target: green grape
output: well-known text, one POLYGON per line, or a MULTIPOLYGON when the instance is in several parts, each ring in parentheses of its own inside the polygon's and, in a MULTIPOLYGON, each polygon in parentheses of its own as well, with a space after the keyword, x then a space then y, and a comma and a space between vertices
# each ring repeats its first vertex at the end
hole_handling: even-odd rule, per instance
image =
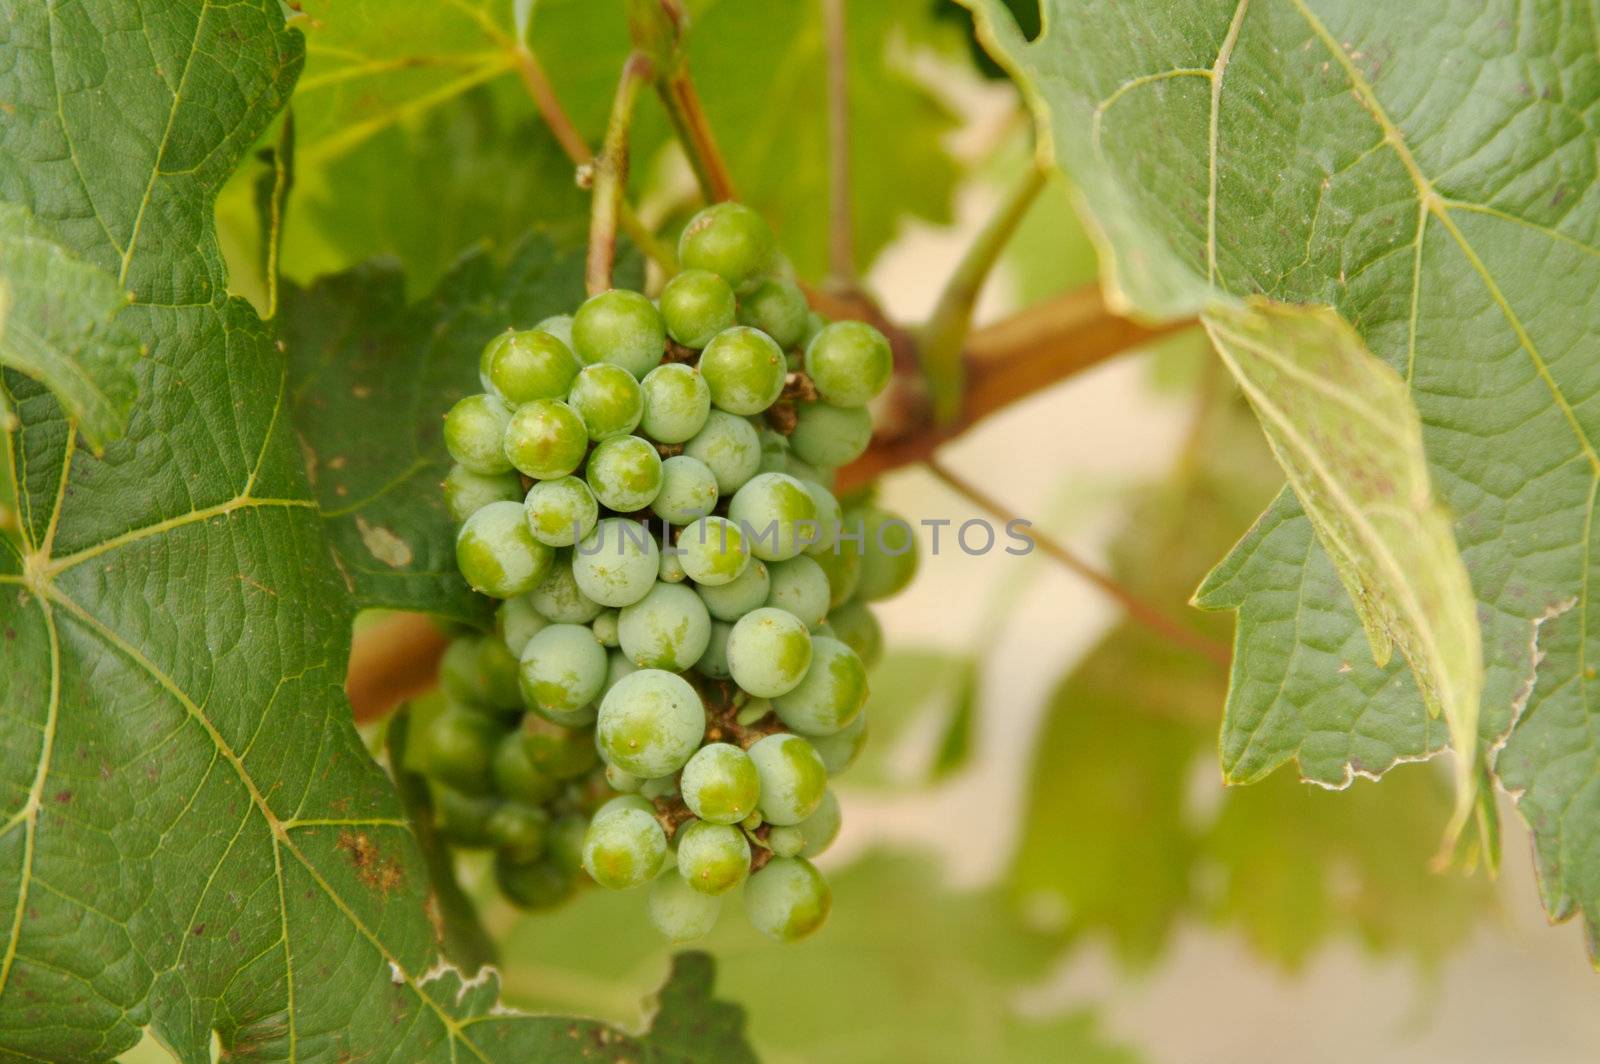
POLYGON ((816 857, 827 850, 838 836, 842 822, 842 814, 839 801, 830 788, 824 792, 823 798, 816 811, 794 828, 803 836, 804 847, 798 855, 808 858, 816 857))
POLYGON ((588 436, 583 421, 572 408, 557 400, 541 399, 522 405, 512 414, 504 432, 504 451, 511 464, 522 473, 539 480, 556 479, 570 474, 583 463, 587 450, 588 436))
POLYGON ((495 848, 513 860, 521 862, 532 862, 543 853, 549 817, 542 809, 509 801, 501 804, 490 817, 487 824, 487 832, 495 848))
POLYGON ((632 435, 610 438, 598 444, 590 455, 586 471, 586 480, 600 503, 619 513, 631 513, 647 508, 660 492, 663 478, 662 461, 654 446, 642 438, 632 435))
POLYGON ((705 424, 711 408, 710 390, 704 378, 695 367, 681 363, 670 363, 656 368, 645 377, 641 385, 644 405, 641 423, 644 434, 661 443, 682 443, 692 438, 705 424))
POLYGON ((749 278, 771 266, 775 253, 775 242, 771 229, 758 213, 746 206, 732 202, 722 202, 703 209, 690 220, 680 237, 678 248, 679 261, 684 269, 707 270, 718 275, 732 287, 738 290, 749 278))
POLYGON ((827 577, 830 589, 830 606, 836 608, 848 601, 854 594, 859 582, 862 565, 861 553, 851 544, 837 542, 830 550, 808 554, 822 569, 827 577))
POLYGON ((578 477, 569 475, 555 479, 539 481, 527 492, 525 503, 528 524, 535 539, 551 547, 567 547, 587 536, 598 520, 598 503, 588 485, 578 477))
POLYGON ((748 832, 752 832, 762 826, 763 820, 759 810, 753 812, 742 821, 740 822, 740 826, 748 832))
POLYGON ((647 899, 647 909, 651 922, 661 934, 674 943, 688 942, 705 936, 713 929, 720 915, 722 899, 695 891, 678 876, 664 876, 651 884, 647 899))
POLYGON ((726 653, 727 641, 732 629, 732 624, 720 621, 712 621, 706 649, 695 665, 697 671, 708 677, 715 679, 731 679, 731 672, 728 666, 726 653))
POLYGON ((766 842, 769 849, 778 857, 799 857, 805 847, 805 838, 799 826, 777 826, 770 829, 766 842))
POLYGON ((825 878, 804 858, 777 857, 750 878, 744 892, 745 911, 752 925, 764 934, 783 942, 797 941, 816 931, 825 921, 831 908, 831 891, 825 878))
POLYGON ((826 467, 819 467, 798 458, 790 451, 787 461, 787 472, 803 482, 814 483, 832 491, 837 478, 834 470, 826 467))
POLYGON ((688 576, 700 585, 717 586, 731 582, 741 575, 751 560, 744 538, 739 527, 725 518, 713 516, 698 519, 683 529, 676 542, 680 560, 688 576))
POLYGON ((604 606, 624 607, 643 598, 655 584, 659 566, 659 548, 646 527, 636 522, 621 518, 607 518, 600 521, 593 532, 577 546, 571 567, 579 588, 591 599, 604 606))
POLYGON ((657 583, 643 599, 621 610, 618 627, 621 650, 636 664, 643 668, 664 669, 675 673, 691 668, 705 651, 710 636, 710 618, 706 607, 694 590, 680 584, 657 583))
POLYGON ((660 314, 650 300, 636 292, 615 289, 591 297, 584 302, 573 317, 572 334, 574 350, 585 363, 608 362, 620 366, 637 379, 641 378, 660 362, 665 352, 666 336, 665 327, 660 314))
POLYGON ((587 430, 589 439, 596 442, 632 433, 639 424, 644 413, 644 396, 639 382, 625 368, 609 363, 595 363, 585 367, 576 377, 566 401, 579 415, 587 430))
POLYGON ((714 409, 708 416, 704 427, 686 443, 684 453, 701 461, 714 473, 720 495, 729 497, 758 472, 761 460, 761 447, 756 429, 745 419, 714 409))
POLYGON ((766 603, 772 585, 767 564, 753 558, 740 576, 728 583, 715 586, 698 585, 696 589, 712 617, 731 624, 747 613, 766 603))
POLYGON ((661 464, 661 487, 650 507, 658 517, 672 525, 685 525, 710 514, 719 497, 715 476, 702 461, 682 454, 666 458, 661 464))
POLYGON ((802 555, 783 561, 772 563, 770 589, 765 605, 780 608, 792 614, 810 629, 815 629, 825 621, 829 609, 830 588, 827 576, 822 567, 810 557, 802 555))
POLYGON ((477 511, 462 526, 456 539, 456 558, 461 575, 474 589, 504 600, 531 591, 552 567, 553 550, 534 539, 527 525, 524 506, 515 502, 504 501, 489 504, 477 511))
POLYGON ((495 347, 490 358, 489 373, 493 389, 512 406, 540 399, 559 399, 567 393, 582 364, 565 342, 550 333, 537 330, 527 330, 511 334, 495 347))
POLYGON ((522 655, 519 675, 522 695, 529 708, 559 724, 580 726, 594 720, 592 704, 599 696, 605 680, 607 667, 607 652, 588 627, 576 624, 552 624, 530 639, 522 655))
POLYGON ((454 521, 459 524, 484 506, 496 501, 518 501, 524 496, 520 478, 513 472, 490 474, 475 473, 457 462, 442 481, 447 507, 454 521))
POLYGON ((494 357, 513 335, 513 330, 508 328, 492 337, 481 350, 478 365, 478 376, 483 392, 492 394, 496 391, 490 373, 494 357))
POLYGON ((772 710, 770 699, 756 697, 750 697, 736 715, 736 721, 743 726, 751 726, 770 714, 772 710))
POLYGON ((819 482, 796 477, 811 497, 816 508, 816 534, 808 538, 804 553, 815 556, 832 551, 837 541, 842 521, 842 511, 838 500, 830 490, 819 482))
POLYGON ((596 765, 599 757, 594 745, 594 731, 588 728, 574 729, 557 724, 533 713, 524 714, 521 729, 521 735, 531 764, 557 780, 570 780, 583 775, 596 765))
POLYGON ((804 292, 792 281, 777 277, 768 277, 760 280, 739 299, 738 318, 741 324, 757 328, 767 334, 782 348, 794 347, 805 333, 809 308, 804 292))
POLYGON ((604 774, 607 784, 614 790, 620 793, 636 793, 641 790, 644 780, 613 765, 606 765, 604 774))
POLYGON ((753 478, 735 493, 729 505, 728 516, 747 538, 750 552, 765 561, 779 561, 798 556, 817 532, 817 513, 816 504, 802 482, 785 474, 763 473, 753 478))
MULTIPOLYGON (((550 622, 538 611, 530 593, 506 600, 496 610, 496 629, 509 651, 518 658, 529 639, 550 622)), ((570 564, 564 558, 552 558, 551 569, 570 564)))
POLYGON ((781 609, 762 607, 748 613, 734 624, 726 649, 728 664, 734 680, 742 689, 755 696, 769 698, 790 691, 802 681, 812 661, 812 639, 806 625, 793 615, 781 609))
POLYGON ((627 656, 618 649, 608 652, 608 663, 606 680, 601 695, 602 699, 622 678, 639 670, 627 656))
POLYGON ((533 764, 529 757, 526 743, 519 732, 511 732, 501 739, 494 753, 491 768, 495 789, 502 797, 535 806, 543 805, 555 797, 560 788, 556 780, 533 764))
POLYGON ((605 695, 600 707, 597 728, 598 747, 606 761, 642 778, 655 778, 679 771, 698 747, 705 730, 705 712, 700 696, 688 682, 672 673, 657 669, 642 669, 623 678, 605 695))
POLYGON ((669 798, 677 793, 675 776, 670 775, 643 781, 640 788, 641 795, 652 800, 659 798, 669 798))
POLYGON ((859 321, 842 321, 826 326, 807 348, 804 361, 807 372, 823 400, 837 407, 862 407, 886 388, 893 374, 893 354, 887 339, 873 326, 859 321))
POLYGON ((502 711, 519 711, 523 708, 518 687, 518 656, 512 654, 500 639, 490 636, 477 640, 475 647, 479 670, 484 682, 484 703, 493 708, 502 711))
POLYGON ((852 649, 836 639, 820 636, 812 639, 812 663, 804 678, 791 691, 773 698, 774 710, 786 726, 804 735, 830 735, 842 730, 861 712, 868 695, 868 683, 865 665, 852 649))
POLYGON ((703 348, 713 336, 735 323, 736 299, 732 289, 722 277, 708 270, 686 269, 676 275, 663 288, 660 295, 660 312, 669 335, 678 343, 693 349, 703 348))
POLYGON ((660 563, 658 569, 658 579, 663 582, 670 583, 681 583, 687 580, 687 574, 683 567, 679 553, 675 547, 670 550, 663 548, 660 553, 660 563))
POLYGON ((562 341, 569 349, 573 349, 572 330, 574 318, 570 315, 553 315, 542 320, 534 325, 536 330, 546 332, 562 341))
POLYGON ((815 311, 808 311, 805 327, 801 337, 800 344, 801 348, 808 347, 811 341, 825 328, 828 323, 824 317, 815 311))
POLYGON ((551 908, 570 897, 574 889, 573 873, 547 860, 518 862, 503 854, 497 855, 494 868, 496 883, 502 893, 515 905, 522 909, 536 911, 551 908))
POLYGON ((844 729, 830 736, 811 737, 809 741, 820 757, 829 777, 837 777, 847 770, 858 758, 865 745, 867 734, 867 712, 860 712, 844 729))
POLYGON ((624 795, 610 801, 596 812, 587 829, 583 847, 583 867, 598 884, 609 889, 626 889, 642 885, 653 878, 667 856, 668 844, 665 832, 647 801, 634 795, 624 795))
POLYGON ((548 832, 545 859, 555 867, 570 874, 581 870, 583 843, 589 821, 582 815, 569 813, 555 819, 548 832))
POLYGON ((511 410, 496 396, 485 394, 473 394, 460 399, 445 416, 443 435, 446 448, 454 461, 473 473, 488 475, 507 473, 513 466, 503 446, 505 433, 512 416, 511 410))
POLYGON ((836 607, 827 619, 837 639, 852 649, 869 669, 876 665, 882 654, 883 634, 879 623, 871 610, 864 602, 850 601, 836 607))
POLYGON ((697 750, 683 768, 679 788, 686 804, 699 820, 714 824, 738 824, 754 810, 760 793, 760 780, 754 764, 744 750, 729 742, 709 743, 697 750))
POLYGON ((867 505, 851 511, 845 518, 846 527, 861 531, 861 574, 855 595, 865 601, 875 601, 891 597, 905 588, 912 581, 918 566, 918 550, 915 536, 907 522, 874 506, 867 505))
POLYGON ((491 764, 502 730, 494 720, 465 708, 451 706, 429 719, 417 736, 417 755, 428 776, 461 792, 475 795, 488 793, 492 785, 491 764))
POLYGON ((837 634, 826 619, 824 622, 812 630, 813 636, 823 636, 836 639, 838 638, 837 634))
POLYGON ((620 644, 619 621, 619 612, 615 609, 606 609, 596 616, 591 623, 591 628, 596 639, 604 646, 608 648, 617 648, 620 644))
POLYGON ((822 402, 801 402, 796 405, 796 424, 789 436, 790 451, 802 460, 815 466, 838 467, 853 461, 865 452, 872 436, 871 414, 863 407, 840 407, 822 402))
POLYGON ((474 705, 482 705, 488 703, 488 686, 479 655, 479 639, 475 636, 464 636, 453 639, 439 661, 439 685, 446 695, 457 701, 474 705))
POLYGON ((793 734, 777 733, 759 740, 747 752, 757 768, 761 789, 758 808, 765 822, 779 826, 798 824, 812 814, 821 802, 827 781, 827 773, 819 755, 806 739, 793 734))
POLYGON ((552 622, 581 625, 591 622, 604 607, 584 593, 576 578, 576 558, 571 550, 564 549, 557 553, 547 574, 529 595, 529 599, 542 616, 552 622))
POLYGON ((695 820, 683 825, 677 836, 677 863, 680 876, 699 892, 712 895, 721 895, 739 885, 748 874, 751 857, 750 846, 743 832, 738 827, 695 820))
POLYGON ((767 335, 759 330, 738 325, 716 335, 701 354, 699 368, 708 386, 712 405, 731 414, 750 415, 761 413, 780 397, 785 383, 787 367, 781 348, 767 335))
POLYGON ((447 786, 437 785, 433 788, 436 823, 440 835, 454 846, 462 848, 483 848, 491 844, 488 828, 489 819, 499 804, 498 799, 488 796, 463 793, 447 786))
POLYGON ((785 473, 789 470, 787 437, 769 428, 759 428, 758 435, 761 446, 762 455, 758 473, 785 473))

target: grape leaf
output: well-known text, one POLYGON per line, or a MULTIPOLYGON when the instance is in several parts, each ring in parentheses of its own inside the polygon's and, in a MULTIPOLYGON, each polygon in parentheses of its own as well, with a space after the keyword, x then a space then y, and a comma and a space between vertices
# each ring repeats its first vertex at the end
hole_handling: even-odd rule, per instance
MULTIPOLYGON (((509 326, 529 327, 548 315, 570 312, 583 298, 583 237, 577 229, 535 232, 522 242, 503 269, 482 251, 463 258, 428 298, 407 305, 402 275, 393 264, 368 264, 322 279, 308 289, 285 285, 280 327, 288 355, 293 416, 339 566, 358 605, 428 612, 475 624, 484 620, 488 601, 470 591, 454 567, 454 528, 439 485, 451 462, 441 440, 442 417, 456 398, 477 390, 477 354, 490 337, 509 326)), ((637 256, 630 256, 623 276, 637 275, 637 256)))
POLYGON ((112 275, 79 259, 53 239, 24 206, 0 202, 0 363, 44 382, 77 421, 86 443, 98 450, 123 431, 135 393, 133 364, 140 354, 138 342, 117 318, 128 299, 112 275))
POLYGON ((708 1025, 707 1058, 739 1053, 737 1014, 705 1001, 706 969, 695 961, 671 994, 690 1014, 665 1021, 658 1045, 584 1020, 518 1017, 493 1010, 499 989, 492 973, 470 983, 439 963, 419 854, 391 784, 361 745, 341 691, 353 606, 329 553, 287 415, 286 361, 250 307, 229 296, 210 211, 219 186, 287 98, 301 63, 301 37, 285 30, 278 0, 197 3, 6 4, 0 96, 8 102, 0 190, 24 204, 82 261, 122 276, 135 298, 119 317, 150 353, 135 366, 140 395, 126 433, 98 458, 74 446, 77 426, 42 386, 7 369, 0 380, 19 424, 3 438, 22 516, 16 540, 0 539, 0 624, 8 665, 0 674, 0 927, 0 1052, 39 1060, 108 1060, 150 1031, 182 1061, 210 1061, 214 1035, 230 1060, 299 1060, 355 1055, 407 1060, 629 1058, 681 1053, 685 1025, 708 1025))
MULTIPOLYGON (((1377 356, 1403 374, 1419 414, 1431 479, 1449 509, 1478 602, 1485 669, 1480 731, 1535 830, 1541 877, 1552 914, 1583 910, 1591 926, 1600 916, 1600 764, 1587 740, 1585 654, 1545 654, 1541 626, 1559 615, 1576 648, 1596 637, 1586 600, 1597 479, 1594 361, 1583 356, 1600 331, 1594 297, 1600 289, 1593 118, 1597 104, 1595 28, 1585 10, 1555 3, 1373 6, 1344 0, 1219 0, 1139 7, 1106 3, 1053 4, 1040 42, 1025 45, 989 2, 980 4, 985 32, 1030 91, 1056 155, 1077 179, 1109 253, 1111 284, 1128 303, 1159 315, 1196 309, 1213 287, 1335 307, 1377 356)), ((1346 606, 1301 595, 1301 564, 1247 565, 1248 557, 1223 575, 1246 574, 1227 594, 1242 605, 1238 658, 1253 680, 1232 690, 1223 746, 1240 742, 1234 732, 1271 729, 1258 740, 1280 760, 1349 723, 1348 706, 1383 700, 1391 717, 1422 712, 1414 690, 1359 669, 1341 673, 1332 652, 1359 623, 1346 606)), ((1424 757, 1436 744, 1429 728, 1386 738, 1396 757, 1424 757)), ((1280 514, 1283 540, 1253 539, 1287 560, 1297 548, 1280 514)))

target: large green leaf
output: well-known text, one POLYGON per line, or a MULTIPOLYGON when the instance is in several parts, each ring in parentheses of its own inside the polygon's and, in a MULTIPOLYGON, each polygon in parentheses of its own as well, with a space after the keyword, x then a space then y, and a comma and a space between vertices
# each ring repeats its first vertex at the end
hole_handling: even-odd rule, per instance
POLYGON ((285 100, 301 64, 300 37, 284 30, 279 2, 122 2, 0 5, 5 30, 0 95, 8 102, 0 190, 32 210, 80 260, 123 277, 136 298, 121 317, 150 353, 136 365, 140 396, 125 434, 98 458, 76 447, 72 423, 44 387, 8 370, 2 383, 19 425, 3 438, 23 517, 15 540, 0 540, 0 625, 7 649, 0 677, 0 788, 6 816, 0 828, 0 1052, 19 1058, 85 1062, 113 1057, 149 1030, 185 1062, 210 1061, 214 1037, 230 1060, 527 1060, 684 1058, 691 1043, 710 1060, 740 1057, 738 1014, 708 1003, 703 962, 668 989, 678 1014, 638 1041, 597 1023, 496 1012, 496 979, 466 982, 438 961, 421 861, 391 784, 361 745, 341 692, 353 605, 332 561, 287 413, 287 364, 268 331, 244 302, 229 297, 210 212, 218 187, 285 100))
POLYGON ((49 236, 25 207, 0 202, 0 363, 46 383, 76 422, 86 442, 97 450, 122 431, 135 393, 133 364, 140 354, 138 342, 116 319, 128 300, 111 274, 81 261, 49 236))
MULTIPOLYGON (((1432 481, 1446 504, 1477 597, 1485 668, 1480 731, 1492 744, 1522 719, 1498 760, 1534 829, 1550 911, 1600 917, 1600 762, 1590 745, 1584 644, 1598 635, 1586 606, 1597 480, 1594 342, 1600 332, 1594 119, 1600 94, 1595 25, 1584 8, 1554 2, 1377 6, 1352 0, 1214 0, 1134 6, 1103 2, 1052 3, 1040 40, 1026 44, 990 2, 978 3, 989 39, 1026 85, 1057 158, 1072 172, 1101 232, 1113 288, 1126 304, 1159 315, 1203 309, 1216 290, 1334 306, 1375 354, 1403 374, 1418 412, 1432 481), (1542 646, 1547 619, 1571 611, 1560 626, 1574 653, 1552 653, 1542 646)), ((1223 747, 1260 746, 1251 776, 1312 747, 1323 779, 1339 742, 1322 733, 1355 728, 1356 706, 1381 703, 1385 719, 1422 715, 1416 689, 1342 658, 1359 623, 1347 604, 1305 593, 1326 561, 1290 562, 1318 549, 1284 511, 1246 545, 1271 556, 1230 564, 1228 600, 1242 605, 1237 660, 1248 681, 1233 687, 1223 747)), ((1377 742, 1349 770, 1374 771, 1396 758, 1422 757, 1438 745, 1434 729, 1383 725, 1377 742)))

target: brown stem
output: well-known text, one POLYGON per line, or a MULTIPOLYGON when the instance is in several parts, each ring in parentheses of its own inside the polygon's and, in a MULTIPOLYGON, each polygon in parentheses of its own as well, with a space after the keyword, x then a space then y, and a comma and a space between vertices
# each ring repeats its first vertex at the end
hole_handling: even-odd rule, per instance
POLYGON ((437 682, 438 666, 449 640, 431 619, 418 614, 398 614, 362 629, 354 638, 347 671, 346 691, 357 724, 385 716, 401 703, 431 689, 437 682))
MULTIPOLYGON (((1158 607, 1143 599, 1111 577, 1098 571, 1063 545, 1033 528, 1031 534, 1034 541, 1046 554, 1091 584, 1122 606, 1130 618, 1170 641, 1202 654, 1223 668, 1227 668, 1231 657, 1228 647, 1197 632, 1169 616, 1158 607)), ((935 458, 928 458, 926 467, 944 483, 982 508, 1008 522, 1020 520, 1015 514, 997 500, 935 458)))
POLYGON ((641 86, 652 77, 653 63, 644 53, 635 51, 625 61, 612 109, 601 154, 593 162, 594 177, 586 277, 586 287, 591 296, 611 289, 616 249, 616 237, 628 172, 628 146, 632 119, 641 86))
POLYGON ((712 201, 735 200, 736 194, 730 172, 716 142, 696 89, 690 77, 686 64, 680 59, 673 71, 658 83, 659 93, 677 134, 683 144, 705 197, 712 201))
POLYGON ((856 279, 854 259, 850 171, 851 161, 849 112, 847 30, 844 0, 822 0, 821 6, 827 44, 829 169, 829 251, 831 280, 838 286, 852 286, 856 279))

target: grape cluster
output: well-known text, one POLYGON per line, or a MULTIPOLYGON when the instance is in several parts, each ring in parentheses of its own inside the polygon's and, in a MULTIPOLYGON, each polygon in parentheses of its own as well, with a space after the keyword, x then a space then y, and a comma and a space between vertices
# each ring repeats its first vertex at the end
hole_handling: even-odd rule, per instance
POLYGON ((840 807, 827 783, 855 761, 866 736, 867 669, 881 652, 882 634, 867 604, 903 589, 917 565, 909 528, 866 500, 843 507, 832 491, 833 470, 863 453, 873 430, 866 404, 888 385, 893 369, 889 342, 869 324, 822 321, 783 270, 770 229, 753 210, 728 202, 700 211, 681 235, 679 272, 654 300, 620 289, 589 297, 574 313, 496 336, 480 357, 482 392, 460 400, 445 417, 444 442, 456 463, 443 484, 458 530, 457 566, 473 588, 503 601, 495 634, 453 643, 443 678, 452 706, 428 723, 421 738, 446 837, 458 845, 493 845, 502 892, 528 908, 556 903, 576 886, 578 869, 607 889, 648 886, 649 917, 664 934, 680 942, 710 931, 726 894, 741 885, 749 921, 779 940, 799 939, 822 925, 832 901, 828 885, 809 860, 827 848, 840 828, 840 807))

